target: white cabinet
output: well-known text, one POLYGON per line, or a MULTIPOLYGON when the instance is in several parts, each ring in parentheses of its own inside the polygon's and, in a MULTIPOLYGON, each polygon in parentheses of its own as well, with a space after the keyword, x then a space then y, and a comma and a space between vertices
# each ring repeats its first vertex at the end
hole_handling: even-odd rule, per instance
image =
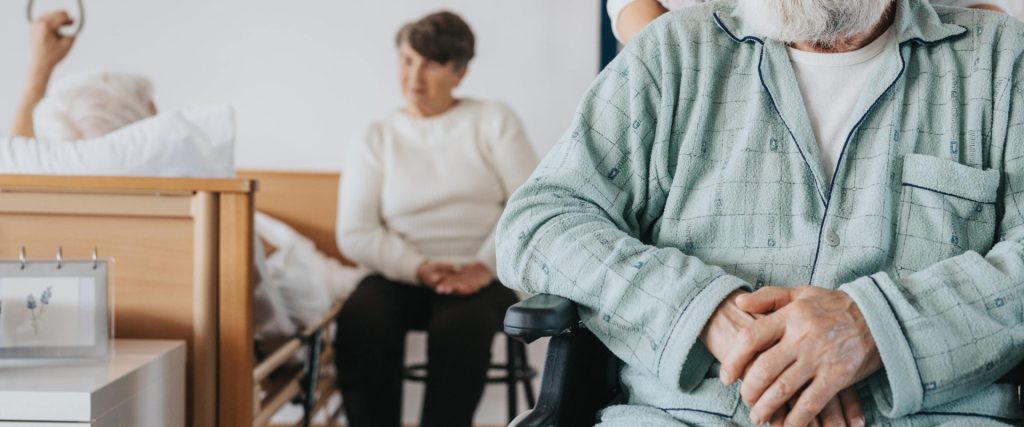
POLYGON ((111 356, 106 360, 0 360, 0 427, 70 427, 85 426, 108 427, 183 427, 185 423, 185 346, 183 341, 145 340, 115 340, 111 356))

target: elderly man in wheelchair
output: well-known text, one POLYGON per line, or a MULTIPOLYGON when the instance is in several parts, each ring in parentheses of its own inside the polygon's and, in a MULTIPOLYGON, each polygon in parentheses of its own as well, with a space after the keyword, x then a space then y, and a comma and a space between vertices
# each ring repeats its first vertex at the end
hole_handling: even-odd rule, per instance
POLYGON ((590 87, 569 130, 525 185, 509 201, 498 232, 499 276, 504 284, 537 296, 509 310, 505 329, 528 340, 554 334, 541 401, 533 412, 520 417, 520 425, 682 426, 687 425, 1001 425, 1021 423, 1016 384, 1006 376, 1024 356, 1024 116, 1024 24, 1002 14, 929 5, 926 0, 722 0, 665 15, 636 37, 590 87), (583 329, 595 338, 572 347, 558 340, 586 340, 583 329), (603 408, 596 414, 568 415, 584 408, 603 408), (581 378, 565 380, 566 368, 581 378))

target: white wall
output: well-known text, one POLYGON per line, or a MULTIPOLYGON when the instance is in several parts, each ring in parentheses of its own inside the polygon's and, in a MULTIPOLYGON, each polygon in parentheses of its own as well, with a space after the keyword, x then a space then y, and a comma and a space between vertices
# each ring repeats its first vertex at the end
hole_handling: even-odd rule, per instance
MULTIPOLYGON (((523 120, 538 152, 544 154, 567 127, 579 98, 598 71, 599 0, 305 0, 86 0, 87 26, 68 59, 57 69, 57 77, 82 70, 105 69, 143 73, 155 80, 158 108, 167 111, 195 105, 231 103, 238 113, 238 167, 310 170, 339 170, 346 145, 371 121, 399 107, 393 34, 401 24, 444 7, 461 14, 476 32, 478 53, 459 95, 502 100, 511 105, 523 120)), ((6 133, 22 88, 29 55, 28 30, 24 15, 25 0, 0 1, 0 52, 4 52, 0 75, 0 134, 6 133)), ((505 421, 504 390, 490 386, 476 418, 479 424, 499 425, 505 421)), ((416 423, 422 389, 414 386, 408 389, 405 421, 416 423)), ((73 0, 35 0, 39 11, 74 6, 73 0)), ((424 352, 422 335, 410 338, 409 357, 420 360, 424 352)), ((543 362, 544 345, 530 348, 535 366, 543 362)), ((495 354, 505 354, 498 343, 495 354)))
MULTIPOLYGON (((371 121, 400 105, 395 74, 394 32, 403 23, 443 7, 461 13, 478 35, 478 55, 459 94, 505 101, 520 114, 538 151, 544 154, 567 127, 577 101, 598 70, 598 1, 578 0, 313 0, 299 1, 267 0, 85 0, 87 11, 86 29, 69 58, 58 70, 58 74, 102 68, 143 73, 155 79, 158 105, 164 111, 200 104, 231 103, 237 107, 239 126, 237 161, 239 167, 318 170, 340 170, 345 145, 371 121)), ((0 49, 4 54, 4 66, 0 68, 0 133, 6 133, 22 86, 29 53, 23 0, 0 1, 0 49)), ((38 10, 73 6, 72 0, 36 0, 38 10)))
POLYGON ((1024 19, 1024 0, 1009 0, 1011 5, 1011 10, 1014 15, 1019 19, 1024 19))

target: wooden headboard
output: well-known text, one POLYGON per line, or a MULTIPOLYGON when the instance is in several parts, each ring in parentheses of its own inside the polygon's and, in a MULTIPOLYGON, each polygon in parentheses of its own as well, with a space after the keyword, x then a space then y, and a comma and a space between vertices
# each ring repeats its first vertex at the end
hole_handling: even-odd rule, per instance
POLYGON ((337 212, 337 199, 340 180, 340 173, 301 172, 258 170, 239 170, 236 177, 257 180, 259 190, 255 198, 256 209, 289 224, 299 232, 312 240, 320 251, 349 265, 354 265, 341 254, 336 241, 335 227, 337 212))

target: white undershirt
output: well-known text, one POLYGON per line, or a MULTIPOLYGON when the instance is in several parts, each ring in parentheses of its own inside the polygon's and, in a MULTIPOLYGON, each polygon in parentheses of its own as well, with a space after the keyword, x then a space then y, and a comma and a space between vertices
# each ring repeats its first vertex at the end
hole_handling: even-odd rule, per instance
POLYGON ((790 57, 812 125, 827 176, 831 179, 846 139, 853 124, 853 112, 869 79, 873 77, 884 57, 882 53, 889 42, 894 36, 894 31, 892 27, 870 44, 855 51, 840 53, 820 53, 803 51, 792 48, 788 49, 790 57))

